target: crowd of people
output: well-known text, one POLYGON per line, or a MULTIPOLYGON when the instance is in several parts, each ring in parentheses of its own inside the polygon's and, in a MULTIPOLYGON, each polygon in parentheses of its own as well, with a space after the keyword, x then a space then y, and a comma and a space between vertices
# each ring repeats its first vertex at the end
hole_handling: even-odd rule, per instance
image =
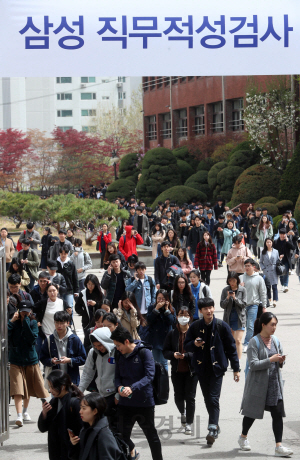
POLYGON ((161 443, 153 420, 159 391, 156 377, 170 372, 176 406, 186 435, 191 435, 196 408, 195 400, 198 380, 208 414, 207 446, 212 446, 220 434, 220 397, 223 379, 230 363, 235 384, 240 381, 242 354, 247 352, 246 377, 241 409, 244 416, 238 443, 241 450, 251 451, 248 433, 255 419, 262 419, 265 409, 271 413, 275 440, 275 456, 287 456, 293 453, 291 449, 282 445, 284 408, 281 369, 285 361, 282 344, 274 335, 278 321, 276 315, 268 309, 277 307, 279 278, 283 293, 288 291, 289 276, 295 272, 299 275, 299 255, 300 241, 296 222, 291 212, 285 213, 276 233, 268 209, 249 206, 244 216, 240 208, 228 209, 220 199, 215 206, 193 202, 180 207, 168 200, 153 210, 133 199, 128 201, 120 197, 116 204, 129 210, 129 219, 119 223, 115 241, 106 223, 100 228, 97 236, 102 278, 86 272, 92 268, 92 260, 72 231, 59 230, 58 238, 53 236, 49 227, 44 228, 42 239, 30 221, 18 240, 18 254, 6 228, 1 229, 1 245, 5 246, 7 270, 7 300, 10 374, 10 394, 15 403, 18 426, 31 419, 28 410, 30 397, 42 398, 43 404, 37 427, 42 432, 48 432, 49 458, 92 459, 121 459, 127 449, 132 460, 141 457, 131 437, 135 421, 139 424, 148 442, 153 460, 163 459, 161 443), (144 244, 152 247, 154 278, 148 275, 146 265, 139 259, 137 247, 144 244), (223 270, 226 281, 219 300, 210 287, 212 270, 223 270), (83 343, 77 335, 74 322, 74 313, 80 315, 84 337, 83 343), (224 311, 222 322, 214 316, 216 301, 224 311), (41 260, 36 250, 41 244, 41 260))

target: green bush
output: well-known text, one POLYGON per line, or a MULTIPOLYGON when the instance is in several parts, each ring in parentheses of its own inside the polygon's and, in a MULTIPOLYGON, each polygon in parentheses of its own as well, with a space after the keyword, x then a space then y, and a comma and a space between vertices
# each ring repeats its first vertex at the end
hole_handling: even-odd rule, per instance
POLYGON ((175 148, 172 152, 176 158, 177 160, 181 160, 185 161, 192 167, 194 171, 196 170, 198 165, 198 161, 195 157, 190 154, 187 146, 183 146, 181 147, 175 148))
POLYGON ((235 144, 233 143, 226 143, 228 144, 221 145, 217 147, 214 151, 211 156, 211 159, 216 163, 222 161, 227 161, 233 149, 235 144))
POLYGON ((232 191, 221 190, 218 195, 219 196, 224 200, 226 201, 224 202, 227 202, 231 200, 232 192, 232 191))
POLYGON ((135 189, 135 183, 128 179, 119 179, 115 181, 110 185, 109 186, 107 190, 106 196, 109 202, 114 200, 119 196, 126 197, 124 198, 128 199, 134 195, 135 189))
POLYGON ((186 186, 200 191, 204 193, 208 196, 210 195, 210 188, 207 182, 208 173, 209 172, 205 170, 201 170, 189 177, 189 179, 183 184, 186 186))
POLYGON ((243 141, 234 148, 231 152, 229 156, 229 161, 230 161, 232 156, 238 151, 245 151, 252 152, 253 158, 253 163, 251 164, 255 164, 260 162, 260 154, 261 150, 257 147, 253 150, 249 141, 243 141))
POLYGON ((283 214, 288 210, 292 210, 293 208, 293 202, 289 200, 283 200, 278 202, 277 201, 276 205, 278 208, 280 213, 283 214))
POLYGON ((137 185, 136 191, 137 197, 144 200, 148 204, 153 202, 157 196, 165 190, 182 183, 179 168, 176 159, 171 150, 160 147, 148 151, 145 156, 142 162, 142 175, 137 185))
POLYGON ((294 217, 299 224, 300 222, 300 194, 296 202, 294 213, 294 217))
POLYGON ((277 206, 275 204, 271 203, 261 203, 257 204, 257 202, 254 207, 254 209, 261 208, 267 208, 269 214, 273 217, 278 216, 279 211, 277 206))
POLYGON ((300 192, 300 176, 299 172, 300 168, 300 142, 299 142, 294 152, 293 156, 291 160, 288 164, 282 176, 281 180, 279 198, 281 200, 291 200, 294 204, 297 200, 300 192))
POLYGON ((136 184, 138 180, 138 176, 140 172, 137 168, 136 166, 138 159, 138 154, 136 153, 129 153, 122 158, 120 162, 119 171, 119 178, 122 179, 129 179, 136 184))
POLYGON ((218 174, 220 171, 228 166, 226 162, 224 161, 223 161, 215 164, 210 170, 208 174, 208 184, 211 190, 214 190, 217 184, 217 178, 218 174))
POLYGON ((177 161, 177 165, 178 165, 181 178, 181 184, 184 184, 188 179, 194 172, 193 168, 189 165, 189 163, 183 160, 178 159, 177 161))
POLYGON ((280 179, 280 175, 278 171, 266 165, 253 165, 247 169, 240 175, 236 181, 233 192, 232 199, 234 206, 238 205, 240 203, 255 203, 262 196, 270 196, 279 194, 280 179))
POLYGON ((189 203, 193 200, 204 202, 207 200, 207 196, 203 193, 195 189, 189 187, 183 186, 175 186, 168 189, 161 193, 155 200, 152 205, 153 210, 157 205, 159 200, 163 202, 168 198, 172 201, 176 202, 179 206, 186 202, 189 203))
POLYGON ((260 204, 261 203, 271 203, 276 204, 278 201, 278 199, 274 197, 270 196, 266 197, 264 197, 259 199, 259 200, 256 201, 256 205, 260 204))
POLYGON ((232 191, 236 180, 243 171, 244 170, 242 167, 234 166, 227 166, 218 173, 217 178, 217 183, 221 188, 221 190, 228 191, 232 191))
POLYGON ((273 231, 274 235, 278 232, 278 228, 279 224, 280 223, 282 219, 282 215, 277 215, 277 216, 273 218, 273 231))
POLYGON ((230 157, 229 163, 229 166, 242 167, 243 169, 244 170, 251 166, 251 165, 255 164, 253 151, 249 150, 238 150, 233 153, 230 157))
POLYGON ((214 164, 214 162, 211 157, 208 158, 204 160, 201 160, 198 164, 197 171, 203 171, 201 170, 209 171, 214 164))

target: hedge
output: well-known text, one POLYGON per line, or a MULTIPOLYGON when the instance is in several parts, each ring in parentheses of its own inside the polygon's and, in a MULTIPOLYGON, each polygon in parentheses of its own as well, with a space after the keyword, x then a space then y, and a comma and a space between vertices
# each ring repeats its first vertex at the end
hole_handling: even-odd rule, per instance
POLYGON ((208 171, 203 170, 195 173, 191 176, 188 179, 185 183, 184 185, 189 186, 190 186, 190 183, 198 183, 199 185, 203 184, 207 184, 208 175, 208 171))
POLYGON ((223 169, 218 173, 217 178, 217 185, 219 185, 220 186, 222 190, 232 191, 236 180, 244 170, 243 168, 236 166, 227 166, 227 167, 223 169))
POLYGON ((211 157, 208 158, 204 160, 201 160, 198 164, 197 171, 203 171, 201 170, 209 171, 215 163, 211 157))
POLYGON ((210 170, 208 174, 208 185, 209 185, 211 190, 214 190, 217 184, 217 176, 220 171, 228 166, 228 165, 224 160, 223 162, 219 162, 214 165, 210 170))
POLYGON ((296 202, 294 213, 294 217, 296 220, 296 221, 300 223, 300 194, 296 202))
POLYGON ((233 192, 232 199, 234 207, 240 203, 254 203, 263 196, 267 196, 278 195, 280 183, 280 175, 278 171, 266 165, 253 165, 243 172, 236 181, 233 192))
POLYGON ((122 179, 129 179, 136 184, 138 180, 138 176, 140 172, 137 168, 136 166, 138 159, 138 154, 136 153, 129 153, 122 158, 120 162, 119 171, 119 178, 122 179))
POLYGON ((271 203, 276 204, 278 201, 278 199, 272 196, 267 196, 269 197, 265 197, 258 199, 260 200, 257 200, 255 204, 258 205, 260 203, 271 203))
POLYGON ((267 208, 269 214, 273 217, 274 217, 278 216, 279 212, 278 208, 275 204, 265 202, 267 203, 261 203, 257 204, 257 203, 255 204, 254 209, 261 208, 267 208))
POLYGON ((253 154, 253 164, 261 162, 260 161, 260 154, 261 150, 257 147, 253 150, 250 142, 248 141, 243 141, 235 147, 232 151, 229 156, 229 162, 236 151, 251 151, 253 154))
POLYGON ((249 150, 240 150, 236 151, 231 155, 228 163, 230 167, 231 166, 242 167, 243 169, 244 170, 251 166, 251 165, 255 164, 253 151, 249 150))
POLYGON ((300 142, 299 142, 294 152, 293 156, 291 160, 288 164, 283 174, 281 179, 279 199, 282 200, 291 200, 294 204, 297 200, 300 192, 300 176, 299 172, 300 168, 300 142))
POLYGON ((282 219, 282 215, 277 215, 277 216, 273 218, 273 232, 274 236, 278 231, 278 229, 279 223, 280 223, 282 219))
POLYGON ((168 189, 161 193, 155 200, 152 205, 152 210, 156 207, 159 201, 164 202, 168 197, 172 201, 176 202, 178 205, 182 205, 185 203, 189 203, 193 200, 200 201, 203 203, 207 200, 207 196, 203 193, 195 189, 189 187, 183 186, 176 186, 168 189))
POLYGON ((283 200, 278 202, 277 201, 276 205, 278 208, 280 213, 283 214, 288 210, 292 210, 293 208, 293 202, 289 200, 283 200))
POLYGON ((115 181, 110 185, 109 186, 107 190, 106 197, 109 200, 107 201, 111 201, 115 200, 118 196, 124 197, 128 199, 134 195, 135 189, 135 183, 128 179, 119 179, 115 181))
POLYGON ((172 152, 177 159, 177 160, 181 160, 185 161, 192 167, 194 171, 196 170, 198 165, 198 161, 195 157, 190 154, 187 146, 183 146, 181 147, 175 148, 172 152))
POLYGON ((153 202, 159 194, 168 189, 181 183, 181 178, 179 168, 176 159, 171 150, 162 147, 158 147, 147 152, 142 162, 142 175, 137 185, 136 191, 137 197, 144 200, 148 204, 153 202))
POLYGON ((188 179, 188 178, 194 174, 194 170, 193 169, 188 162, 183 160, 177 159, 177 165, 178 165, 181 178, 181 184, 184 184, 188 179))

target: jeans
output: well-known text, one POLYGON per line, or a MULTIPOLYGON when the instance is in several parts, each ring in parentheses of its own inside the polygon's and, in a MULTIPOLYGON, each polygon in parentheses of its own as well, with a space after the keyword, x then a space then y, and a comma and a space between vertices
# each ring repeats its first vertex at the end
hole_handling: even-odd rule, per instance
POLYGON ((43 338, 39 335, 38 335, 35 346, 38 357, 38 358, 40 357, 41 349, 45 339, 43 338))
POLYGON ((257 317, 258 305, 250 305, 246 307, 247 316, 246 329, 246 334, 244 342, 244 345, 248 345, 248 344, 254 333, 254 323, 257 317))
POLYGON ((272 285, 273 295, 273 301, 278 301, 278 291, 277 284, 273 284, 275 285, 272 285))
POLYGON ((281 276, 280 277, 280 281, 282 286, 284 287, 288 287, 289 279, 289 268, 290 270, 289 263, 287 262, 283 262, 283 263, 285 267, 285 272, 287 273, 281 276))
POLYGON ((43 255, 42 253, 41 258, 40 268, 45 269, 47 269, 47 254, 45 254, 43 255))
POLYGON ((185 404, 186 406, 186 423, 190 425, 194 422, 195 404, 195 398, 197 386, 198 379, 196 375, 190 375, 190 372, 172 372, 171 379, 173 384, 174 392, 174 397, 175 403, 181 415, 185 412, 185 404))
POLYGON ((218 429, 220 409, 219 401, 220 397, 223 378, 223 375, 216 377, 212 369, 208 373, 202 376, 199 376, 199 381, 208 414, 209 414, 209 420, 208 429, 218 429))
POLYGON ((31 291, 33 289, 35 282, 36 281, 28 271, 27 273, 30 279, 30 284, 29 282, 28 289, 31 291))
POLYGON ((82 279, 80 280, 79 281, 79 285, 80 291, 84 290, 85 288, 84 284, 85 280, 86 279, 82 279))
POLYGON ((152 349, 152 351, 153 357, 155 361, 162 364, 168 372, 168 360, 164 358, 162 350, 158 349, 152 349))
POLYGON ((194 252, 193 254, 191 248, 189 251, 188 249, 188 254, 190 259, 192 262, 192 263, 194 267, 194 262, 195 254, 194 252))
POLYGON ((222 247, 224 242, 224 239, 217 239, 217 246, 216 244, 217 250, 217 258, 219 262, 222 262, 224 258, 224 256, 225 255, 221 254, 222 247))
POLYGON ((149 444, 153 460, 163 460, 160 440, 156 430, 154 420, 155 410, 155 406, 147 407, 122 406, 119 403, 117 407, 118 417, 118 430, 122 435, 124 441, 128 444, 130 451, 134 449, 135 445, 130 438, 134 424, 137 422, 142 430, 149 444))
POLYGON ((65 294, 61 297, 63 297, 63 301, 64 299, 72 309, 73 311, 73 298, 74 298, 73 294, 65 294))
POLYGON ((11 263, 12 262, 6 262, 6 272, 9 270, 11 263))

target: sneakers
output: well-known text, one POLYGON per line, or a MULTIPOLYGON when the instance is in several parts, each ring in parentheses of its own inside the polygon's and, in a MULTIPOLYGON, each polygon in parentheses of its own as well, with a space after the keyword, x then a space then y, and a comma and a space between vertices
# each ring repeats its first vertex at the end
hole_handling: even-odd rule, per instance
POLYGON ((187 424, 186 423, 185 430, 185 434, 187 435, 191 435, 192 431, 191 425, 187 424))
POLYGON ((247 351, 248 345, 245 345, 243 348, 243 353, 246 353, 247 351))
POLYGON ((186 425, 186 415, 185 414, 181 414, 181 424, 184 428, 186 425))
POLYGON ((19 414, 15 423, 17 426, 22 427, 23 425, 23 419, 22 414, 19 414))
POLYGON ((283 290, 284 293, 288 292, 288 288, 286 285, 283 290))
POLYGON ((290 275, 294 275, 295 273, 295 271, 293 270, 291 270, 290 275))
POLYGON ((293 454, 293 451, 289 448, 282 445, 275 448, 275 456, 280 457, 285 457, 293 454))
POLYGON ((249 442, 247 438, 242 438, 244 437, 239 436, 238 443, 240 447, 241 450, 246 451, 250 451, 251 449, 250 443, 249 442))
POLYGON ((218 264, 219 269, 220 268, 224 267, 223 266, 223 265, 220 261, 218 264))
POLYGON ((289 270, 289 275, 293 274, 292 273, 292 270, 289 270))
POLYGON ((277 304, 277 302, 275 301, 273 301, 273 307, 276 308, 277 304))
POLYGON ((23 412, 23 420, 26 421, 31 421, 31 418, 28 412, 26 411, 27 412, 23 412))
POLYGON ((221 431, 219 426, 217 429, 210 428, 206 437, 207 443, 207 445, 211 447, 215 441, 218 437, 218 435, 221 431))

